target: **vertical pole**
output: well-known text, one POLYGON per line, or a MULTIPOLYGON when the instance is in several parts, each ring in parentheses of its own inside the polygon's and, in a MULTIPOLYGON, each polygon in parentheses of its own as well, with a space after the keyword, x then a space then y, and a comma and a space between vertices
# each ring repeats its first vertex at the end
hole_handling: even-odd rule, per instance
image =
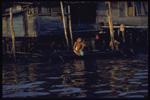
POLYGON ((113 28, 112 17, 111 6, 110 2, 108 2, 109 10, 109 17, 108 15, 109 21, 110 33, 111 40, 112 46, 112 50, 114 50, 114 37, 113 28))
POLYGON ((118 0, 118 16, 120 16, 120 4, 118 0))
POLYGON ((71 39, 72 46, 73 48, 73 38, 71 25, 71 21, 70 10, 70 5, 68 5, 68 12, 69 24, 70 35, 71 39))
POLYGON ((16 54, 15 49, 15 34, 13 30, 12 19, 12 8, 10 8, 10 27, 12 35, 12 51, 10 52, 12 52, 14 56, 14 60, 16 61, 16 56, 15 52, 16 54))
POLYGON ((125 16, 128 16, 128 2, 126 0, 125 5, 125 16))
POLYGON ((132 48, 132 33, 130 31, 130 45, 132 48))
POLYGON ((120 26, 120 30, 122 33, 123 44, 124 42, 125 44, 125 38, 124 33, 125 29, 124 28, 124 24, 121 24, 120 26))
POLYGON ((64 31, 66 40, 68 51, 69 49, 69 47, 67 34, 65 21, 64 14, 63 6, 62 1, 60 1, 61 9, 63 21, 64 31))
POLYGON ((145 15, 143 4, 142 0, 141 2, 141 14, 144 15, 145 15))
POLYGON ((125 42, 125 40, 124 31, 122 31, 122 36, 124 44, 125 42))
POLYGON ((136 14, 136 16, 139 15, 138 12, 137 5, 135 1, 136 14))
POLYGON ((136 3, 132 2, 133 8, 133 16, 135 16, 135 4, 136 3))

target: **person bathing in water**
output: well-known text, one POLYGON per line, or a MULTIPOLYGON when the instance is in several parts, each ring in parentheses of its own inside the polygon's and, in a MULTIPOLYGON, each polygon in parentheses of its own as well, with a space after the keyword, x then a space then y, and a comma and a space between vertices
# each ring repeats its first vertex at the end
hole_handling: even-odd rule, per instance
POLYGON ((86 45, 83 43, 81 38, 78 38, 76 42, 74 44, 73 49, 75 54, 79 56, 83 56, 84 54, 84 52, 82 51, 86 45))

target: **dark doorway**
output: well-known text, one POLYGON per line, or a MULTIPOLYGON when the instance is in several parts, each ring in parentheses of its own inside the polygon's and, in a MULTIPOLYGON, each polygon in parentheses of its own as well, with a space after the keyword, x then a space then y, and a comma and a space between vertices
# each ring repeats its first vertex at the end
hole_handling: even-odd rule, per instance
POLYGON ((83 3, 85 4, 72 4, 71 7, 71 19, 73 24, 86 23, 95 23, 96 21, 96 4, 92 3, 91 4, 87 3, 83 3))

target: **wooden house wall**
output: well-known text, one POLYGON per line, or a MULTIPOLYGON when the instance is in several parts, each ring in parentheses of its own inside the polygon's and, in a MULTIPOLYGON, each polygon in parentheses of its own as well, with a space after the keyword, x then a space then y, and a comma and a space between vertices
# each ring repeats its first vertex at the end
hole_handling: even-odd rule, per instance
MULTIPOLYGON (((114 24, 119 24, 132 25, 147 26, 148 24, 148 13, 146 16, 146 14, 138 16, 137 15, 133 16, 125 16, 125 5, 124 3, 126 2, 120 2, 120 9, 123 9, 121 10, 123 11, 118 13, 118 2, 111 2, 112 14, 113 25, 114 24), (119 14, 120 13, 122 14, 119 14)), ((96 23, 104 22, 105 24, 105 22, 108 23, 107 14, 108 8, 106 5, 106 9, 104 9, 106 4, 102 2, 100 2, 99 4, 98 2, 97 9, 97 19, 96 23)), ((147 12, 148 12, 148 2, 144 2, 145 7, 147 12)), ((143 11, 142 13, 144 13, 143 11)))
MULTIPOLYGON (((33 16, 28 15, 27 18, 28 25, 27 23, 28 29, 27 27, 28 33, 28 37, 35 37, 43 35, 50 35, 55 34, 60 32, 64 32, 63 29, 64 31, 63 25, 62 16, 57 13, 60 13, 61 15, 61 9, 60 7, 50 8, 48 8, 43 6, 40 8, 37 9, 41 9, 39 13, 37 15, 33 16)), ((67 18, 65 15, 66 26, 67 28, 67 18)), ((66 9, 64 7, 64 13, 66 13, 66 9)))
POLYGON ((99 2, 101 3, 97 3, 96 17, 96 23, 105 22, 107 21, 107 8, 105 2, 99 2))
POLYGON ((3 17, 2 20, 2 37, 7 37, 8 35, 8 34, 7 31, 8 33, 7 28, 7 17, 3 17))
MULTIPOLYGON (((147 26, 148 24, 148 15, 146 15, 136 16, 138 15, 132 16, 127 15, 129 16, 118 16, 118 9, 114 9, 117 8, 117 1, 116 3, 112 3, 112 7, 113 6, 116 8, 112 9, 112 19, 114 24, 119 24, 132 25, 147 26)), ((146 2, 144 3, 146 8, 147 8, 148 4, 146 2)), ((147 9, 146 9, 147 11, 149 10, 147 9)))
POLYGON ((32 16, 28 17, 27 18, 27 33, 28 33, 27 37, 36 37, 37 36, 35 24, 34 22, 36 18, 35 16, 31 17, 32 16))
MULTIPOLYGON (((24 14, 21 13, 13 15, 13 21, 12 19, 14 34, 15 32, 15 37, 24 37, 25 36, 25 32, 23 19, 23 15, 24 14)), ((10 19, 8 15, 6 18, 6 16, 2 18, 3 23, 2 21, 3 32, 2 30, 3 34, 2 32, 3 35, 1 36, 6 37, 11 37, 10 24, 10 19)))
POLYGON ((57 32, 59 33, 59 31, 63 30, 63 23, 61 17, 61 16, 54 17, 50 16, 52 17, 48 16, 49 17, 44 16, 40 16, 36 18, 37 32, 38 36, 43 35, 49 35, 53 34, 57 32))

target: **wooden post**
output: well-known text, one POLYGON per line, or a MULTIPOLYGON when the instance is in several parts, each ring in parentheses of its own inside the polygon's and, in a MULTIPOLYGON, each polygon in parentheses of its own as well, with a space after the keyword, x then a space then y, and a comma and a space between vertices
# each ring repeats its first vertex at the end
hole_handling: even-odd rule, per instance
POLYGON ((136 12, 136 16, 140 15, 138 13, 137 4, 135 3, 136 12))
POLYGON ((125 38, 124 33, 125 29, 124 28, 124 24, 121 24, 120 26, 120 30, 122 33, 122 37, 124 44, 125 42, 125 38))
POLYGON ((122 31, 122 36, 124 44, 125 42, 125 38, 124 31, 122 31))
POLYGON ((63 21, 64 31, 66 40, 68 51, 69 49, 69 47, 67 34, 65 21, 64 14, 63 6, 62 1, 60 1, 61 9, 63 21))
POLYGON ((108 15, 109 21, 110 33, 111 40, 112 46, 112 50, 114 50, 114 37, 113 28, 112 17, 111 6, 110 2, 108 2, 109 10, 109 17, 108 15))
POLYGON ((70 10, 70 5, 68 5, 68 13, 69 25, 70 35, 72 47, 73 47, 73 38, 71 25, 71 21, 70 10))
POLYGON ((135 4, 136 3, 132 2, 133 8, 133 16, 135 16, 135 4))
POLYGON ((118 0, 118 16, 120 16, 120 2, 118 0))
POLYGON ((142 0, 141 2, 141 14, 144 15, 145 15, 143 4, 142 0))
POLYGON ((132 33, 130 31, 130 45, 132 48, 132 33))
POLYGON ((126 0, 125 5, 125 16, 128 16, 128 2, 126 0))
POLYGON ((13 30, 12 17, 12 8, 10 8, 10 28, 12 35, 12 48, 11 52, 12 52, 14 56, 14 60, 16 61, 16 56, 15 52, 16 54, 15 49, 15 34, 13 30))

